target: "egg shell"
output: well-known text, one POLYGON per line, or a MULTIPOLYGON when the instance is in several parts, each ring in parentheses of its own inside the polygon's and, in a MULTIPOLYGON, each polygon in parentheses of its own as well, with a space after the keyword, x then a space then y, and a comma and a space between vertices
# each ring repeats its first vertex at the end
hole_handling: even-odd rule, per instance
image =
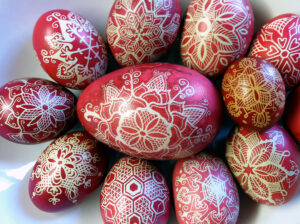
POLYGON ((62 85, 71 88, 78 89, 82 89, 105 73, 107 68, 108 61, 106 47, 101 35, 91 23, 83 17, 73 12, 66 10, 57 9, 46 12, 37 20, 33 33, 33 46, 41 65, 48 74, 56 81, 62 85))
POLYGON ((251 198, 259 203, 267 205, 281 205, 291 200, 299 192, 300 186, 300 153, 294 141, 284 129, 278 125, 276 125, 271 128, 262 132, 257 132, 241 127, 234 128, 228 139, 226 149, 226 157, 231 170, 242 188, 249 196, 251 198))
POLYGON ((300 16, 293 14, 284 14, 276 17, 267 22, 261 29, 258 33, 252 45, 249 55, 262 58, 270 62, 278 69, 282 76, 285 83, 287 90, 295 86, 300 83, 300 60, 298 59, 300 55, 300 16))
POLYGON ((110 12, 106 30, 108 43, 112 53, 117 62, 122 66, 129 66, 146 63, 153 62, 161 58, 172 46, 177 36, 181 21, 181 7, 178 0, 116 0, 113 5, 110 12))
POLYGON ((78 131, 62 136, 51 143, 42 153, 36 163, 31 174, 29 182, 29 196, 36 207, 46 212, 58 212, 74 206, 80 203, 95 190, 98 188, 106 169, 107 159, 106 153, 95 139, 86 132, 82 131, 78 131))
POLYGON ((230 66, 223 77, 222 86, 222 95, 228 112, 232 119, 239 125, 253 130, 260 131, 265 130, 273 126, 281 117, 284 110, 285 102, 285 86, 281 76, 277 69, 270 63, 262 59, 253 57, 246 57, 235 62, 230 66))
POLYGON ((0 88, 0 135, 10 141, 23 144, 33 144, 47 141, 57 136, 71 128, 75 122, 76 110, 76 97, 70 92, 68 90, 57 84, 47 80, 35 78, 25 78, 23 79, 18 79, 8 82, 0 88))
POLYGON ((286 108, 284 116, 284 120, 288 128, 292 134, 299 144, 300 144, 300 98, 300 85, 288 96, 286 108))
POLYGON ((234 181, 228 169, 225 164, 221 159, 206 153, 201 153, 193 157, 179 160, 178 159, 173 172, 173 192, 177 219, 180 224, 203 223, 212 223, 219 224, 224 223, 231 224, 235 224, 237 220, 239 212, 239 195, 234 181))
POLYGON ((254 18, 251 6, 247 0, 231 0, 227 1, 219 0, 192 0, 188 8, 182 35, 181 44, 181 56, 184 63, 187 67, 194 69, 209 77, 214 77, 222 75, 229 66, 236 60, 242 57, 246 52, 250 44, 254 28, 254 18))
POLYGON ((101 191, 100 200, 100 206, 103 222, 106 224, 110 223, 119 224, 129 223, 166 224, 169 216, 170 204, 170 199, 169 190, 164 176, 150 163, 148 161, 132 157, 122 157, 111 169, 106 178, 101 191))
POLYGON ((86 88, 80 96, 77 106, 78 117, 86 130, 100 141, 119 151, 129 155, 149 159, 176 159, 196 154, 212 142, 221 127, 222 119, 222 109, 221 100, 215 87, 207 78, 197 72, 179 65, 154 63, 134 66, 115 71, 99 79, 86 88))

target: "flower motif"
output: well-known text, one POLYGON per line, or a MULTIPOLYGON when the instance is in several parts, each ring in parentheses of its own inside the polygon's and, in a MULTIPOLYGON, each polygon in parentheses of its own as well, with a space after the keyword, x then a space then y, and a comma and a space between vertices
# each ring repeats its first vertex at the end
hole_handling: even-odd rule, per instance
POLYGON ((20 114, 19 118, 26 120, 31 120, 27 126, 37 125, 40 131, 44 131, 51 125, 57 128, 57 121, 65 121, 65 117, 64 110, 69 109, 69 106, 66 106, 65 103, 67 99, 63 97, 57 95, 57 91, 50 92, 47 86, 42 86, 38 91, 32 90, 31 93, 25 93, 23 96, 24 104, 17 106, 25 110, 20 114))
POLYGON ((161 117, 154 113, 152 113, 148 110, 144 109, 140 109, 132 112, 128 117, 124 118, 121 117, 119 132, 121 140, 132 147, 138 148, 141 152, 145 151, 146 152, 153 152, 161 150, 161 148, 167 147, 171 136, 170 128, 165 120, 161 117))

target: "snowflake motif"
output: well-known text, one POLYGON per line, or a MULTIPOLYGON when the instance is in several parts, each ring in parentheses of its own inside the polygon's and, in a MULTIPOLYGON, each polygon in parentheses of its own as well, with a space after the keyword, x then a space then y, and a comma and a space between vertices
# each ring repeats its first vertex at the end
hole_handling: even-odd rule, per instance
POLYGON ((249 5, 244 5, 243 1, 231 1, 209 0, 198 1, 194 0, 189 6, 187 14, 181 42, 181 55, 186 66, 197 70, 206 75, 211 76, 217 75, 225 71, 228 66, 235 60, 241 57, 245 52, 251 40, 249 37, 253 35, 249 31, 253 30, 253 24, 252 13, 249 5))
POLYGON ((37 183, 32 193, 32 197, 40 196, 45 193, 49 194, 50 196, 48 200, 52 205, 55 205, 61 201, 60 198, 64 194, 72 203, 76 203, 79 195, 79 188, 82 187, 86 188, 90 187, 91 180, 90 178, 101 175, 99 172, 97 167, 93 165, 100 160, 98 154, 93 155, 88 150, 96 147, 96 141, 91 139, 87 139, 80 141, 79 137, 84 135, 81 133, 74 133, 73 137, 63 136, 50 145, 40 157, 37 162, 37 164, 31 176, 32 181, 37 180, 37 183))
POLYGON ((31 93, 26 93, 22 96, 24 100, 24 104, 18 105, 17 108, 22 108, 23 112, 17 118, 25 120, 30 120, 27 126, 37 125, 40 131, 44 131, 52 124, 56 129, 57 125, 57 122, 61 121, 65 121, 66 117, 65 116, 64 111, 71 108, 65 104, 67 100, 65 97, 57 96, 56 91, 50 92, 46 86, 42 86, 38 91, 32 90, 31 93))
POLYGON ((159 0, 154 0, 138 1, 137 5, 134 1, 117 0, 115 3, 115 10, 112 12, 108 22, 107 31, 107 37, 109 45, 114 49, 118 49, 115 55, 116 59, 121 65, 128 66, 136 64, 140 64, 153 61, 161 57, 175 40, 180 23, 180 13, 172 13, 172 0, 163 1, 159 0), (166 26, 166 21, 169 20, 172 15, 170 24, 166 26), (124 14, 116 12, 118 10, 122 10, 124 14))
POLYGON ((289 15, 281 15, 280 17, 269 22, 262 28, 254 41, 249 55, 257 57, 261 57, 266 60, 270 62, 279 70, 282 75, 287 88, 291 88, 296 85, 300 82, 300 63, 299 59, 300 55, 300 44, 299 40, 300 34, 299 30, 300 24, 300 17, 296 15, 289 15))
POLYGON ((226 156, 232 171, 247 194, 249 194, 255 201, 263 201, 270 205, 278 205, 284 203, 284 199, 287 194, 287 190, 293 186, 297 180, 300 173, 298 165, 293 161, 289 159, 291 153, 287 150, 278 150, 277 146, 284 147, 284 137, 280 131, 272 130, 266 132, 269 137, 264 141, 257 132, 249 132, 246 136, 240 133, 241 128, 236 128, 232 137, 227 145, 226 156), (281 195, 279 198, 277 194, 281 195))
POLYGON ((176 201, 176 211, 182 222, 194 224, 203 223, 235 223, 235 220, 238 215, 239 205, 237 191, 232 179, 230 173, 226 168, 225 164, 208 154, 202 153, 194 158, 184 161, 181 168, 178 170, 178 174, 174 182, 176 201))
POLYGON ((94 136, 99 140, 107 144, 116 149, 130 151, 132 156, 141 156, 150 158, 157 154, 164 156, 173 157, 183 157, 187 154, 192 154, 189 150, 199 143, 205 143, 216 130, 209 125, 203 129, 196 126, 203 118, 212 114, 208 109, 208 101, 204 100, 196 105, 185 105, 185 98, 193 96, 195 91, 186 79, 180 79, 171 91, 167 87, 168 72, 164 73, 154 71, 154 76, 146 83, 139 81, 142 72, 131 70, 130 72, 123 75, 124 83, 121 89, 117 88, 112 81, 103 85, 105 96, 105 102, 95 107, 89 102, 82 111, 85 119, 89 122, 96 120, 98 128, 94 136), (118 125, 113 129, 112 125, 118 125), (177 134, 177 139, 173 136, 177 134))
POLYGON ((58 64, 56 74, 50 74, 54 77, 56 77, 60 80, 67 80, 67 87, 74 88, 81 88, 84 86, 97 79, 105 73, 107 64, 106 50, 100 35, 90 22, 76 14, 69 12, 66 13, 57 11, 46 17, 47 22, 52 22, 52 28, 56 29, 60 28, 60 32, 56 32, 44 37, 49 46, 49 50, 43 49, 40 52, 43 63, 47 64, 49 63, 58 64))
POLYGON ((164 216, 168 214, 169 206, 169 191, 165 180, 161 173, 159 173, 155 167, 144 160, 131 157, 123 157, 114 165, 108 174, 103 185, 100 197, 100 204, 102 216, 105 220, 105 222, 114 224, 133 223, 162 223, 161 219, 165 220, 164 216))

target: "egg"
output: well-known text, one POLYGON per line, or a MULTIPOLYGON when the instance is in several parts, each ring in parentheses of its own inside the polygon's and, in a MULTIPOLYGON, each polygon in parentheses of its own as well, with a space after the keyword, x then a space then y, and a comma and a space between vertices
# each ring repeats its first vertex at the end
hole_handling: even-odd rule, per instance
POLYGON ((215 87, 207 78, 197 72, 182 66, 162 63, 152 63, 123 68, 113 72, 99 79, 86 88, 80 96, 77 106, 78 117, 85 129, 97 139, 115 149, 129 155, 149 159, 176 159, 189 156, 200 151, 212 142, 219 130, 222 122, 222 109, 221 100, 215 87))
POLYGON ((242 188, 251 198, 259 203, 267 205, 281 205, 289 201, 296 196, 300 188, 300 153, 294 141, 284 129, 278 125, 276 125, 271 128, 262 132, 257 132, 241 127, 234 128, 228 139, 226 149, 226 157, 231 170, 242 188))
POLYGON ((278 69, 282 76, 285 83, 287 90, 295 86, 300 83, 300 44, 299 40, 300 36, 300 16, 293 14, 284 14, 276 17, 267 22, 260 30, 257 35, 254 41, 250 51, 249 55, 262 58, 270 62, 278 69))
POLYGON ((120 224, 129 223, 166 224, 169 216, 170 202, 169 190, 164 176, 151 164, 147 161, 138 158, 128 157, 123 157, 112 167, 107 176, 103 185, 100 196, 100 205, 101 213, 104 223, 109 223, 120 224))
POLYGON ((36 207, 46 212, 58 212, 74 206, 80 203, 98 188, 105 172, 107 161, 107 157, 105 152, 96 140, 86 132, 82 131, 77 131, 62 136, 51 143, 43 152, 38 159, 32 171, 29 181, 29 194, 30 198, 36 207))
POLYGON ((232 119, 240 126, 246 127, 246 128, 259 131, 265 130, 273 126, 281 117, 284 110, 285 102, 285 86, 281 76, 277 69, 270 63, 260 58, 246 57, 235 62, 230 66, 223 77, 222 86, 222 94, 228 112, 232 119))
POLYGON ((172 46, 177 36, 181 21, 181 8, 178 0, 125 0, 115 0, 110 12, 106 29, 108 43, 112 53, 117 62, 123 67, 152 62, 161 58, 172 46))
POLYGON ((229 170, 221 159, 207 153, 201 153, 193 157, 178 160, 173 171, 173 192, 177 219, 180 224, 203 223, 212 223, 219 224, 224 223, 231 224, 235 224, 237 220, 239 212, 239 197, 237 189, 229 170))
POLYGON ((243 56, 246 52, 250 44, 254 28, 254 18, 251 6, 247 0, 228 1, 218 0, 193 0, 189 5, 183 29, 181 41, 181 56, 184 63, 187 67, 194 69, 209 77, 214 77, 222 75, 229 66, 236 60, 243 56))
POLYGON ((299 144, 300 144, 300 98, 300 84, 288 97, 287 104, 284 116, 284 120, 288 128, 292 134, 299 144))
POLYGON ((77 89, 82 89, 105 73, 107 68, 108 61, 106 47, 104 42, 100 34, 92 24, 85 18, 71 11, 58 9, 60 10, 52 10, 45 13, 38 19, 35 25, 33 33, 33 46, 41 65, 48 74, 56 81, 65 87, 77 89))
POLYGON ((71 128, 75 122, 75 116, 76 109, 75 105, 76 101, 76 97, 70 92, 68 90, 57 84, 44 79, 32 78, 15 79, 7 83, 0 88, 0 135, 4 138, 15 143, 28 144, 32 144, 47 141, 57 136, 71 128))

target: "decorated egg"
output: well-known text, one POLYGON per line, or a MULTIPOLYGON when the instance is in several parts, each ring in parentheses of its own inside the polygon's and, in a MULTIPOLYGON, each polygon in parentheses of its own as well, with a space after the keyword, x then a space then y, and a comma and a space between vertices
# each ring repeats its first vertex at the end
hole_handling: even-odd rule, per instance
POLYGON ((300 16, 293 14, 283 14, 272 19, 265 24, 258 33, 256 38, 254 41, 249 54, 251 56, 260 57, 270 62, 278 69, 282 76, 285 83, 287 89, 291 88, 300 83, 300 60, 298 60, 300 56, 300 44, 299 40, 300 36, 300 16))
POLYGON ((32 78, 26 78, 22 79, 17 79, 7 83, 0 88, 0 135, 10 141, 23 144, 32 144, 46 141, 58 136, 58 135, 72 127, 75 122, 75 115, 76 109, 75 105, 76 101, 76 97, 66 89, 57 84, 44 79, 32 78))
POLYGON ((33 33, 33 46, 43 68, 53 79, 62 85, 70 88, 79 89, 83 89, 89 84, 103 75, 106 71, 108 61, 105 44, 100 34, 96 29, 89 21, 77 14, 66 10, 53 10, 45 13, 40 17, 36 23, 33 33))
POLYGON ((222 160, 212 155, 205 153, 201 153, 193 157, 178 160, 173 171, 173 192, 177 219, 180 224, 203 223, 212 223, 219 224, 224 223, 231 224, 235 224, 237 220, 239 212, 239 197, 237 189, 230 172, 222 160))
POLYGON ((234 121, 240 125, 250 129, 259 131, 268 129, 275 124, 281 118, 285 104, 285 86, 281 76, 277 69, 270 63, 259 58, 247 57, 233 63, 226 72, 223 78, 222 87, 222 93, 228 113, 234 121))
POLYGON ((288 128, 299 144, 300 144, 300 98, 300 84, 289 96, 287 102, 284 118, 286 124, 288 128))
POLYGON ((152 62, 161 58, 171 47, 176 39, 181 21, 181 8, 178 0, 125 0, 115 0, 110 12, 106 30, 108 43, 112 53, 117 62, 122 66, 129 66, 152 62))
POLYGON ((192 0, 188 8, 182 35, 181 44, 181 56, 183 61, 186 66, 196 70, 207 76, 212 77, 222 75, 229 66, 236 60, 245 54, 250 44, 254 28, 254 18, 251 6, 247 0, 228 1, 216 0, 192 0))
POLYGON ((179 65, 153 63, 124 68, 113 72, 99 79, 86 88, 80 96, 77 106, 78 117, 85 129, 97 139, 115 149, 132 156, 150 159, 176 159, 189 156, 200 151, 212 142, 219 130, 222 122, 222 107, 219 95, 213 84, 205 77, 197 72, 179 65))
POLYGON ((276 125, 271 128, 262 132, 251 131, 251 130, 240 127, 235 128, 231 133, 228 139, 226 149, 226 157, 231 170, 242 188, 251 198, 259 203, 269 205, 281 205, 291 200, 299 192, 300 186, 300 153, 294 141, 284 129, 278 125, 276 125))
POLYGON ((128 157, 122 157, 111 169, 106 178, 101 191, 100 200, 100 208, 102 217, 105 224, 111 223, 118 224, 130 223, 132 224, 137 223, 158 224, 166 224, 169 216, 170 204, 170 198, 168 186, 164 177, 153 165, 146 161, 138 158, 128 157))
POLYGON ((62 136, 51 143, 43 152, 38 159, 31 174, 29 182, 29 196, 36 207, 47 212, 58 212, 79 204, 98 187, 103 177, 106 168, 107 160, 106 153, 101 148, 98 142, 86 132, 78 131, 62 136))

